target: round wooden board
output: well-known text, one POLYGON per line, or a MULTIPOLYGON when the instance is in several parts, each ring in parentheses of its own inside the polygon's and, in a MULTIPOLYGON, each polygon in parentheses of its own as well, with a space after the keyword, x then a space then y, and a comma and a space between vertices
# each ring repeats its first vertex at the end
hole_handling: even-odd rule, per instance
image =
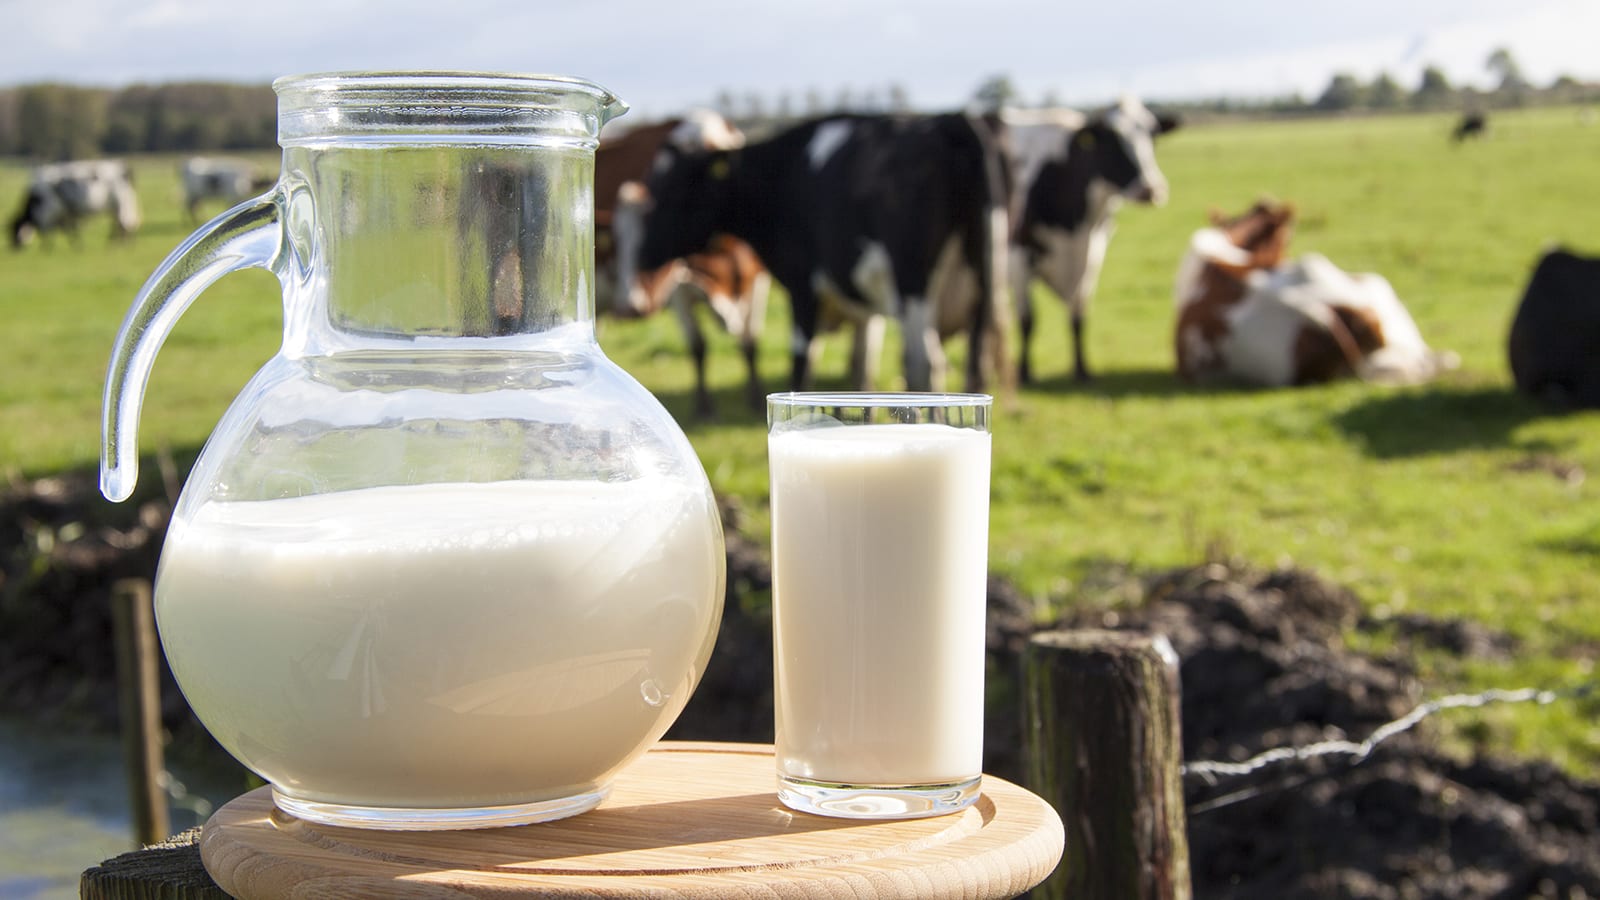
POLYGON ((276 810, 267 787, 249 792, 219 809, 204 827, 200 844, 205 867, 224 890, 237 897, 409 897, 918 898, 998 898, 1019 895, 1048 876, 1060 859, 1064 836, 1059 816, 1042 799, 1010 782, 986 775, 978 803, 960 813, 925 819, 860 821, 791 812, 777 801, 773 748, 761 745, 663 742, 619 775, 610 797, 595 811, 555 822, 507 828, 440 832, 370 831, 312 824, 276 810))

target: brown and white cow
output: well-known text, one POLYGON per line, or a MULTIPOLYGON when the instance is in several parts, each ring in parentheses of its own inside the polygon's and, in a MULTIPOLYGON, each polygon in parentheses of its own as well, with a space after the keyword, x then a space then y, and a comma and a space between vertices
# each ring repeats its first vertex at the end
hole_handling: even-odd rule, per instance
POLYGON ((648 272, 623 276, 618 265, 619 254, 634 252, 641 238, 641 216, 649 198, 643 182, 651 173, 663 148, 684 152, 738 148, 745 142, 742 134, 722 117, 706 110, 692 110, 683 117, 636 128, 601 143, 596 156, 596 221, 597 307, 619 317, 647 316, 670 304, 684 332, 696 374, 695 415, 704 419, 714 413, 705 377, 706 341, 696 313, 702 303, 708 306, 726 331, 737 339, 748 371, 747 392, 751 409, 763 409, 765 392, 758 372, 757 353, 771 277, 748 244, 726 235, 714 235, 702 249, 648 272))
POLYGON ((21 249, 35 237, 56 230, 66 231, 75 241, 78 237, 78 222, 91 215, 108 213, 112 220, 112 236, 120 238, 128 238, 140 226, 140 213, 129 167, 121 160, 86 160, 45 165, 36 168, 24 196, 22 207, 10 222, 13 248, 21 249))
POLYGON ((1285 251, 1294 219, 1293 207, 1262 201, 1240 216, 1229 218, 1213 213, 1213 225, 1195 232, 1176 279, 1175 297, 1178 309, 1175 346, 1179 376, 1193 382, 1226 379, 1266 386, 1286 386, 1323 382, 1347 375, 1385 383, 1419 383, 1457 365, 1455 354, 1432 352, 1388 281, 1375 273, 1347 273, 1317 253, 1285 261, 1285 251))

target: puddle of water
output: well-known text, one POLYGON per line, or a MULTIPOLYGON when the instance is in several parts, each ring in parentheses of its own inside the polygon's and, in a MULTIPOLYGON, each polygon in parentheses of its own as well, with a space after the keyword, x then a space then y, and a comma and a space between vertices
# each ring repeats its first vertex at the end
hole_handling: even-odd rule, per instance
MULTIPOLYGON (((113 734, 60 733, 23 719, 0 719, 0 900, 52 900, 78 897, 78 879, 82 871, 110 857, 137 847, 132 832, 127 782, 119 737, 113 734)), ((246 789, 242 774, 235 771, 197 771, 170 764, 169 768, 193 798, 182 805, 170 804, 170 826, 175 833, 202 823, 210 806, 220 805, 246 789)))

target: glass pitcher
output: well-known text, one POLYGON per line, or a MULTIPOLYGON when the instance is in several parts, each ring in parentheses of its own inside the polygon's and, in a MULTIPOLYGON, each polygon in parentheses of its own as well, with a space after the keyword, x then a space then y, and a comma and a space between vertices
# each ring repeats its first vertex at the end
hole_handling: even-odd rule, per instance
POLYGON ((155 613, 172 673, 199 718, 226 749, 270 783, 279 808, 310 821, 374 828, 415 829, 499 826, 561 818, 598 805, 614 775, 664 733, 686 704, 714 644, 725 584, 723 534, 707 477, 684 434, 655 398, 600 352, 593 329, 593 157, 601 125, 626 107, 597 85, 564 78, 453 73, 345 73, 278 79, 281 176, 274 188, 207 223, 168 257, 141 290, 118 335, 106 381, 102 489, 113 501, 127 498, 136 480, 138 411, 157 350, 181 313, 205 287, 230 270, 263 266, 282 281, 285 341, 224 414, 193 468, 175 509, 158 568, 155 613))

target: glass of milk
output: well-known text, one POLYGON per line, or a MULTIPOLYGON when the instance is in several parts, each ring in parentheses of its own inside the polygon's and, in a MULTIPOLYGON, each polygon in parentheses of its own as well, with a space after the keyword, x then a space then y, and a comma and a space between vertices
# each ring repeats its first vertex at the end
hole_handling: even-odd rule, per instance
POLYGON ((992 397, 979 394, 905 393, 783 393, 768 396, 771 495, 776 749, 780 800, 791 808, 820 815, 860 818, 911 818, 951 813, 971 805, 978 797, 982 768, 985 624, 992 397))

